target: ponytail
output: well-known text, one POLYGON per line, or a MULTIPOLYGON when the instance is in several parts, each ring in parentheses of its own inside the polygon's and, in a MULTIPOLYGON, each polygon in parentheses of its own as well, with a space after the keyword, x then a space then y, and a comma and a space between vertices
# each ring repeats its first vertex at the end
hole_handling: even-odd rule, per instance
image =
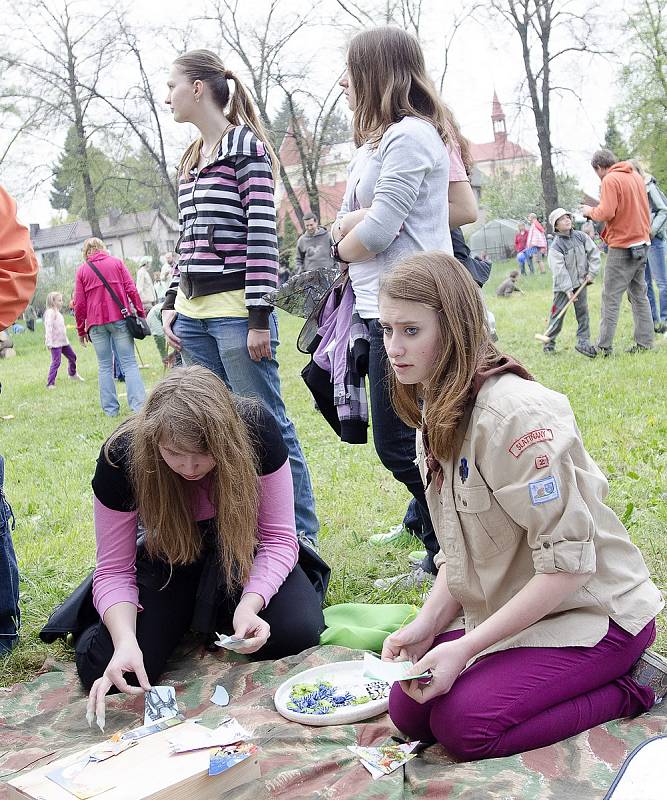
POLYGON ((274 177, 279 169, 279 162, 273 148, 270 143, 270 138, 259 116, 256 111, 254 103, 250 94, 238 77, 230 71, 226 70, 225 77, 234 82, 234 90, 227 115, 230 122, 234 125, 246 124, 263 144, 270 158, 274 177))

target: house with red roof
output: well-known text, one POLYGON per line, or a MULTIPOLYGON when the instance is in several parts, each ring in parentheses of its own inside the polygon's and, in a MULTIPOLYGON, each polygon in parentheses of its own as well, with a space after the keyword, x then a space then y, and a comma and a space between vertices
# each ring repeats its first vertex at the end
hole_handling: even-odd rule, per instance
POLYGON ((492 177, 501 172, 515 174, 522 171, 525 167, 534 164, 538 158, 518 144, 509 140, 506 128, 506 117, 501 104, 494 90, 491 118, 494 136, 494 140, 486 143, 476 144, 471 142, 470 146, 473 159, 477 168, 484 176, 492 177))

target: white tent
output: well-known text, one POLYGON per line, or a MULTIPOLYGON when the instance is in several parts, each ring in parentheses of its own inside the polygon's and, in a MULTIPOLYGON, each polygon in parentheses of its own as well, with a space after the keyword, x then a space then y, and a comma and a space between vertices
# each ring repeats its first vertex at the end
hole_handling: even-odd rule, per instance
POLYGON ((515 255, 514 244, 514 239, 518 226, 518 221, 511 219, 496 219, 486 223, 470 235, 468 244, 474 256, 478 256, 485 252, 488 259, 492 261, 510 258, 515 255))

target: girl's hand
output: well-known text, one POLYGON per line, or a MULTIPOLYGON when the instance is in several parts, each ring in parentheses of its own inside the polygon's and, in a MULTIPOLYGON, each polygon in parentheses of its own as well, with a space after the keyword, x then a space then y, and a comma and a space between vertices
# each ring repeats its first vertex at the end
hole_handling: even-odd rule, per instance
POLYGON ((384 642, 381 656, 382 660, 407 660, 416 661, 422 658, 431 646, 436 635, 430 623, 418 616, 415 620, 386 638, 384 642))
POLYGON ((263 605, 263 599, 258 594, 248 593, 241 598, 233 616, 234 637, 249 639, 243 647, 235 648, 235 652, 246 654, 254 653, 258 650, 268 641, 270 634, 270 625, 258 616, 258 612, 263 605))
POLYGON ((258 362, 264 357, 268 359, 272 359, 271 342, 271 335, 270 330, 265 330, 249 329, 247 339, 247 345, 248 351, 252 360, 258 362))
POLYGON ((419 680, 402 681, 401 686, 406 695, 419 703, 425 703, 433 698, 448 692, 465 667, 469 657, 463 638, 449 642, 445 642, 432 649, 414 665, 415 672, 420 673, 430 670, 432 675, 432 680, 426 684, 419 680))
POLYGON ((167 340, 176 351, 180 351, 182 346, 179 338, 175 336, 172 330, 172 326, 177 316, 177 311, 171 309, 161 311, 161 315, 164 333, 167 340))
POLYGON ((105 698, 112 685, 122 692, 137 695, 150 690, 151 686, 146 673, 143 660, 143 655, 135 637, 133 636, 125 640, 115 648, 113 655, 103 675, 94 682, 91 688, 87 704, 86 717, 90 726, 95 718, 99 727, 104 731, 105 717, 105 698), (139 687, 129 686, 124 677, 125 672, 134 672, 139 682, 139 687))

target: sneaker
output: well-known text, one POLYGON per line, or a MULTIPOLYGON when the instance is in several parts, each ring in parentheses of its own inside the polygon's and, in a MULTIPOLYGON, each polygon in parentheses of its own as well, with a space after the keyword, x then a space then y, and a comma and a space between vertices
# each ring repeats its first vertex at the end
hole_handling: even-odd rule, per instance
POLYGON ((653 689, 656 699, 656 703, 660 702, 667 694, 667 660, 653 651, 646 650, 634 666, 629 676, 638 684, 644 686, 649 686, 653 689))
POLYGON ((544 354, 551 355, 555 355, 556 351, 555 345, 545 345, 543 349, 544 354))
POLYGON ((596 349, 587 343, 577 343, 575 346, 575 350, 580 353, 590 358, 594 358, 598 355, 596 349))
POLYGON ((396 589, 399 590, 417 589, 422 588, 424 584, 432 585, 436 577, 419 566, 407 573, 401 574, 390 578, 378 579, 374 581, 375 588, 382 590, 396 589))
POLYGON ((78 372, 73 375, 69 376, 70 379, 75 381, 84 382, 85 382, 85 380, 78 372))
POLYGON ((401 523, 392 527, 388 532, 375 534, 371 535, 368 540, 370 544, 379 545, 383 545, 394 541, 400 538, 403 534, 408 532, 401 523))
POLYGON ((55 384, 47 384, 46 388, 49 389, 56 389, 55 384))
POLYGON ((427 550, 416 550, 412 551, 408 554, 408 562, 412 567, 416 567, 421 566, 424 560, 427 556, 427 550))
POLYGON ((667 332, 667 322, 661 322, 663 321, 659 322, 654 323, 654 332, 659 334, 663 334, 667 332))
POLYGON ((631 354, 636 354, 636 353, 649 351, 653 348, 641 345, 637 343, 634 345, 626 349, 625 352, 631 354))
POLYGON ((612 355, 612 348, 608 348, 597 345, 595 349, 598 355, 602 357, 608 357, 612 355))

